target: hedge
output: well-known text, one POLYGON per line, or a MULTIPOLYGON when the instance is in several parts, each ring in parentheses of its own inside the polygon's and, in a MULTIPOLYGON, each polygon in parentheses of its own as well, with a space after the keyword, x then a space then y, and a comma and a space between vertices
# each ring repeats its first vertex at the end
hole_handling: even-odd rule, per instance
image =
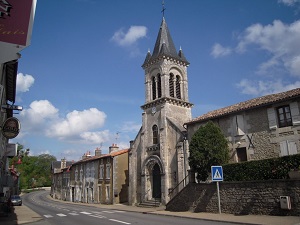
POLYGON ((288 172, 292 170, 300 170, 300 154, 285 156, 278 158, 274 158, 262 160, 249 161, 245 162, 230 164, 223 165, 224 181, 241 181, 260 180, 283 179, 289 179, 288 172))

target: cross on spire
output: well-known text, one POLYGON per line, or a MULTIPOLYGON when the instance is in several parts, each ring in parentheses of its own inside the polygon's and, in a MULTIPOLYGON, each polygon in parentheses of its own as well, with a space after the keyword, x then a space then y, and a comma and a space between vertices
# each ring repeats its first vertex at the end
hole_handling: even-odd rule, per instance
POLYGON ((161 12, 163 13, 163 17, 164 17, 164 13, 166 9, 165 7, 164 0, 162 0, 162 11, 161 12))

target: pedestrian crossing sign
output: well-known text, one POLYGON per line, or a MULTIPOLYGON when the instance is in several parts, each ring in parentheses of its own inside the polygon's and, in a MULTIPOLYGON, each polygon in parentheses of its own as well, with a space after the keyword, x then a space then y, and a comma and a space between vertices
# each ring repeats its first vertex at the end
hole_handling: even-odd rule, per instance
POLYGON ((223 173, 222 166, 211 166, 212 181, 223 181, 223 173))

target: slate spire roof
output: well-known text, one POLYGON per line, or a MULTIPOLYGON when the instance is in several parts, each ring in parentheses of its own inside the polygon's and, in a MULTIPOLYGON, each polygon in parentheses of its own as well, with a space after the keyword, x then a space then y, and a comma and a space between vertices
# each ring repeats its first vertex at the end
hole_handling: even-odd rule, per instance
POLYGON ((170 57, 174 59, 179 60, 185 63, 185 64, 189 64, 189 63, 186 59, 181 49, 180 50, 178 54, 177 52, 171 36, 164 17, 163 17, 159 31, 156 41, 153 51, 152 56, 150 52, 147 53, 143 66, 161 56, 165 56, 170 57))

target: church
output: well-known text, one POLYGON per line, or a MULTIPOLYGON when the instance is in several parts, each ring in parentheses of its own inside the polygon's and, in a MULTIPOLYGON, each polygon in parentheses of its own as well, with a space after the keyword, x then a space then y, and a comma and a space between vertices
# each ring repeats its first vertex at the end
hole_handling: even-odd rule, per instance
POLYGON ((193 104, 189 102, 188 91, 188 81, 187 68, 189 64, 183 53, 182 48, 177 52, 168 28, 165 18, 163 17, 152 54, 149 51, 142 66, 145 76, 145 104, 141 106, 142 111, 142 125, 135 139, 130 142, 129 159, 129 204, 133 205, 154 199, 162 204, 166 204, 170 199, 169 193, 183 180, 188 176, 188 146, 186 136, 187 132, 184 123, 192 119, 191 110, 193 104))

